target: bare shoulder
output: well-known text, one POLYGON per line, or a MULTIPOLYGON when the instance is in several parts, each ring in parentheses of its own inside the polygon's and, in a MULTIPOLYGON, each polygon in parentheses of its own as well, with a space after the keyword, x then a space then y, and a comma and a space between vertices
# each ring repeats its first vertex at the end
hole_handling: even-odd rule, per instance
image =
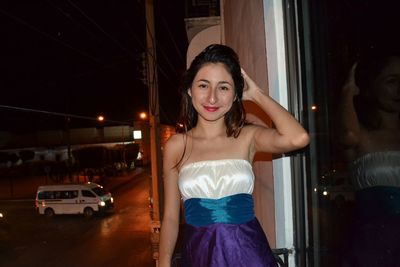
POLYGON ((183 134, 176 134, 172 136, 171 136, 166 143, 164 149, 164 161, 168 161, 171 164, 176 164, 182 155, 183 154, 186 140, 187 137, 183 134))
POLYGON ((184 134, 182 134, 178 133, 180 134, 175 134, 170 137, 166 143, 166 148, 170 150, 181 150, 183 149, 185 144, 185 140, 186 138, 184 134))

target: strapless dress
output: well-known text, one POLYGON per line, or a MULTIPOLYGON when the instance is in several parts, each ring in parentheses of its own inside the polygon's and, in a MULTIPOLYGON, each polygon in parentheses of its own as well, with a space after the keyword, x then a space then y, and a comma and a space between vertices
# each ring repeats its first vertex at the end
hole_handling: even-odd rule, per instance
POLYGON ((356 190, 355 194, 356 200, 356 220, 351 232, 350 240, 348 240, 349 266, 373 267, 378 266, 400 266, 400 167, 400 151, 381 151, 367 154, 357 159, 352 163, 351 172, 354 186, 356 190))
POLYGON ((254 176, 251 165, 248 161, 241 159, 225 159, 195 162, 185 165, 179 171, 179 187, 183 200, 185 220, 185 229, 182 256, 182 266, 189 267, 268 267, 277 266, 276 262, 265 235, 254 213, 254 204, 252 194, 254 186, 254 176))
POLYGON ((381 152, 377 152, 369 153, 355 160, 352 164, 351 169, 352 173, 351 174, 356 191, 357 208, 360 216, 365 218, 372 217, 378 217, 397 214, 400 214, 400 151, 383 151, 381 152))

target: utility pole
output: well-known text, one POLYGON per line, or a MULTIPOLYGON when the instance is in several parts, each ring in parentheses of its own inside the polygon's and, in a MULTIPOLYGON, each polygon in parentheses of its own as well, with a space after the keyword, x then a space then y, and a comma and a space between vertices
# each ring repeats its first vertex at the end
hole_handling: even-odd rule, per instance
POLYGON ((154 21, 154 4, 153 0, 145 0, 146 26, 146 33, 147 51, 146 55, 147 61, 147 82, 149 93, 149 113, 150 135, 151 167, 152 185, 153 217, 151 223, 152 234, 151 232, 152 253, 153 257, 156 261, 158 267, 159 241, 161 222, 160 201, 163 197, 162 190, 161 151, 160 146, 160 130, 159 126, 160 122, 159 113, 159 100, 158 89, 157 66, 155 34, 154 21))
POLYGON ((67 168, 69 181, 72 182, 73 180, 72 174, 71 171, 72 162, 71 147, 71 140, 70 123, 71 119, 69 115, 65 118, 66 122, 66 126, 67 140, 67 168))

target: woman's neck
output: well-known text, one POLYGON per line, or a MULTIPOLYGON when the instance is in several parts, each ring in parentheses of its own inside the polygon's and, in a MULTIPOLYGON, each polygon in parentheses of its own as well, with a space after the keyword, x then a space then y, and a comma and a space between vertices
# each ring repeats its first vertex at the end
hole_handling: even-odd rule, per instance
POLYGON ((392 112, 394 113, 384 112, 380 112, 381 120, 381 127, 384 129, 400 129, 400 114, 398 113, 392 112))
POLYGON ((226 136, 226 127, 224 121, 210 121, 198 120, 198 122, 194 128, 192 130, 192 135, 195 137, 206 138, 213 138, 221 136, 226 136))

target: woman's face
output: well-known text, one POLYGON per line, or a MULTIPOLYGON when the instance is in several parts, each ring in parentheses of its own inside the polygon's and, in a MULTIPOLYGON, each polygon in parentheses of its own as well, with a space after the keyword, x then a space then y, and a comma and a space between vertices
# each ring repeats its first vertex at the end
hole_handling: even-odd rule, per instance
POLYGON ((203 119, 207 121, 215 121, 223 119, 224 115, 229 111, 235 98, 235 93, 234 82, 231 75, 222 63, 209 63, 200 68, 194 79, 191 88, 187 91, 192 98, 192 103, 199 116, 199 119, 203 119))
POLYGON ((375 81, 373 89, 379 108, 388 112, 400 112, 400 58, 397 57, 392 59, 388 63, 378 76, 375 81))

